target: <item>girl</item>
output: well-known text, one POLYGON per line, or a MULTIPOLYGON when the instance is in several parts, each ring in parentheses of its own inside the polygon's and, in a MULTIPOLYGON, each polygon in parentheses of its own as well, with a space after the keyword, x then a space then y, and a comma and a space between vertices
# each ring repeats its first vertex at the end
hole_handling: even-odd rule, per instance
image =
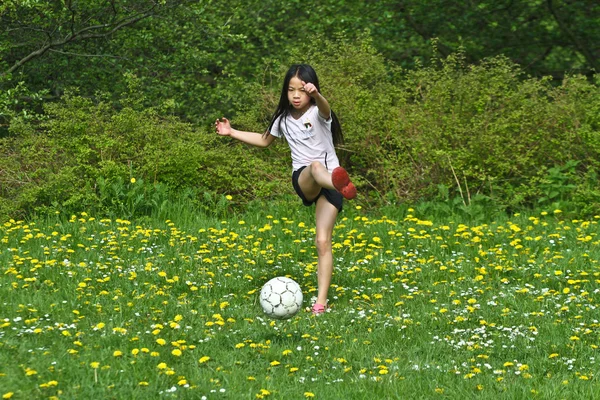
POLYGON ((332 233, 337 215, 342 209, 342 196, 347 199, 353 199, 356 195, 356 188, 351 182, 345 169, 340 167, 334 146, 342 141, 342 133, 340 125, 327 100, 321 95, 319 83, 316 73, 310 65, 298 64, 290 68, 285 77, 278 106, 273 116, 268 130, 263 134, 241 131, 232 128, 226 117, 215 121, 216 134, 230 137, 258 147, 267 147, 278 137, 285 137, 290 147, 293 167, 292 183, 296 192, 306 206, 316 205, 316 245, 318 256, 317 278, 318 282, 318 295, 312 310, 315 315, 324 313, 333 270, 332 233))

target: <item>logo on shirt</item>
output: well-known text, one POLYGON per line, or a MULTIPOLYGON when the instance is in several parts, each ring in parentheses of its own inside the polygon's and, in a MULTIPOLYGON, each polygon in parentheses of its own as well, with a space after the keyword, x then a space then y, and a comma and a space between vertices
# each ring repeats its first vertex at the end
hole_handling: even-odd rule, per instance
POLYGON ((307 118, 306 118, 303 124, 306 129, 308 129, 312 128, 312 125, 309 119, 307 118))

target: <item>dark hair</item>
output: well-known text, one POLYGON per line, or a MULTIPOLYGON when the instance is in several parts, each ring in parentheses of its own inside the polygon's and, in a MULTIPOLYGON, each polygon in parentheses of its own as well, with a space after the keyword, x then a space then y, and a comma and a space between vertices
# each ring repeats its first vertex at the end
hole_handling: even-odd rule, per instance
MULTIPOLYGON (((284 79, 278 106, 273 116, 269 128, 269 132, 278 117, 281 117, 279 121, 279 129, 282 133, 281 124, 289 114, 293 106, 289 103, 288 96, 288 89, 290 81, 294 76, 305 82, 314 84, 319 93, 321 92, 318 78, 314 69, 309 64, 294 64, 289 69, 284 79)), ((333 111, 331 111, 332 124, 331 128, 334 145, 343 144, 343 135, 340 123, 333 111)), ((315 100, 311 97, 311 103, 315 104, 315 100)))

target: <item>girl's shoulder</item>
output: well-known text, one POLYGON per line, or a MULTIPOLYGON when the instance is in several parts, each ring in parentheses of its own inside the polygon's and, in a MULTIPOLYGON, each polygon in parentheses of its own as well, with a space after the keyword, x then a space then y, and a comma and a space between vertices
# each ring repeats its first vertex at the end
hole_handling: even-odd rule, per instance
POLYGON ((311 114, 318 113, 318 108, 316 104, 311 104, 309 108, 306 113, 309 114, 309 113, 311 114))

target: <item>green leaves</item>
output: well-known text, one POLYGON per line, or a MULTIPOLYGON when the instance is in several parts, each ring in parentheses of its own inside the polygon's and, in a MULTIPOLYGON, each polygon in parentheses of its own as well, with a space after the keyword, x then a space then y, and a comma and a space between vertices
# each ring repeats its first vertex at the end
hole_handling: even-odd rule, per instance
POLYGON ((9 174, 38 171, 39 177, 16 184, 0 172, 0 179, 14 200, 30 186, 46 190, 31 190, 18 209, 45 202, 49 194, 76 206, 74 187, 93 187, 96 178, 125 179, 131 164, 146 182, 161 182, 177 190, 192 186, 213 193, 235 193, 241 201, 278 192, 289 179, 288 153, 284 144, 262 151, 216 139, 208 133, 215 118, 226 116, 242 129, 263 132, 273 111, 283 74, 291 62, 309 62, 317 68, 324 93, 340 119, 347 139, 338 156, 350 169, 367 200, 388 202, 435 198, 440 184, 448 188, 450 200, 469 191, 499 201, 503 208, 531 204, 547 194, 539 185, 548 170, 578 160, 573 179, 579 204, 593 197, 588 180, 598 168, 600 112, 598 85, 580 74, 563 79, 529 77, 549 72, 559 78, 566 69, 589 72, 597 54, 598 6, 586 1, 573 4, 562 1, 456 3, 440 0, 426 3, 410 0, 404 2, 232 0, 227 2, 174 0, 155 2, 124 0, 109 2, 94 0, 86 2, 6 1, 0 7, 0 139, 12 135, 4 163, 9 174), (42 160, 45 151, 56 153, 56 161, 42 160), (22 154, 35 155, 27 161, 22 154))

